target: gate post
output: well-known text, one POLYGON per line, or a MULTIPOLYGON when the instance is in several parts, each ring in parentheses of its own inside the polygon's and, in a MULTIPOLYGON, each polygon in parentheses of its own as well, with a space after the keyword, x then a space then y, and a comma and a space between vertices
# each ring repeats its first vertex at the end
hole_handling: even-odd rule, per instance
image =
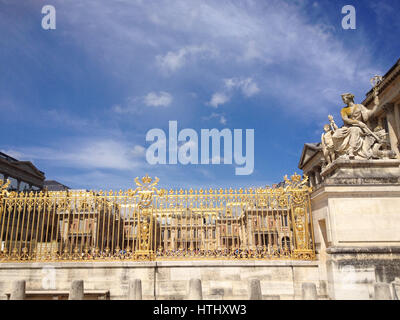
POLYGON ((153 225, 154 219, 153 214, 154 200, 153 196, 156 194, 160 194, 163 192, 155 188, 159 180, 156 176, 154 180, 147 175, 140 179, 136 176, 135 181, 137 186, 132 195, 139 194, 139 200, 137 207, 139 211, 138 228, 139 248, 134 253, 134 258, 137 260, 154 260, 153 241, 153 225))
POLYGON ((312 222, 310 198, 310 193, 312 192, 312 188, 307 185, 308 181, 308 177, 306 175, 302 180, 302 177, 295 173, 290 180, 285 175, 284 179, 286 184, 285 189, 289 196, 290 208, 291 211, 295 248, 292 256, 296 259, 313 260, 315 257, 315 253, 314 238, 312 222))

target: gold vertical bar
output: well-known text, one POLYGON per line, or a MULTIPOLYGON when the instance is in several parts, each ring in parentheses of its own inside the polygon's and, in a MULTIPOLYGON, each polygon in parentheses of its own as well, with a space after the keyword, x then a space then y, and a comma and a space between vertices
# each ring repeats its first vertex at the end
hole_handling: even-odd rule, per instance
MULTIPOLYGON (((48 242, 48 233, 50 221, 50 216, 51 210, 52 208, 50 199, 49 198, 49 202, 47 210, 47 221, 45 237, 45 244, 47 250, 48 242)), ((51 252, 51 241, 50 243, 50 254, 51 252)), ((46 255, 45 258, 46 261, 48 259, 46 255)))
POLYGON ((110 202, 112 198, 112 194, 111 196, 110 194, 107 200, 107 231, 105 235, 106 241, 105 239, 106 247, 106 251, 111 249, 110 246, 110 229, 111 219, 111 215, 110 208, 111 210, 110 202))
MULTIPOLYGON (((21 213, 24 209, 23 204, 23 200, 24 194, 21 192, 20 191, 18 196, 17 203, 17 214, 16 223, 15 232, 12 232, 12 235, 14 239, 13 248, 13 252, 15 249, 16 258, 17 258, 19 253, 17 248, 19 244, 18 241, 20 220, 22 214, 21 213)), ((13 226, 14 228, 14 223, 13 226)))
MULTIPOLYGON (((3 235, 5 223, 6 218, 7 214, 7 208, 8 198, 4 198, 0 198, 1 201, 0 206, 0 207, 2 211, 0 212, 1 216, 0 217, 1 225, 0 242, 0 246, 2 245, 3 241, 3 235)), ((1 251, 2 253, 3 249, 0 249, 1 251)))
POLYGON ((140 248, 141 236, 141 220, 142 218, 141 211, 142 210, 137 207, 138 203, 139 202, 137 198, 135 198, 135 212, 134 212, 136 219, 135 219, 137 222, 136 227, 133 238, 132 239, 132 247, 134 246, 136 252, 142 248, 140 248))
MULTIPOLYGON (((22 201, 23 205, 23 211, 21 225, 20 229, 17 223, 17 234, 18 236, 18 231, 21 231, 19 232, 18 251, 18 257, 21 258, 21 251, 23 239, 24 227, 25 218, 26 208, 26 201, 27 193, 25 192, 23 192, 23 197, 22 201)), ((18 222, 19 224, 19 219, 18 222)))
POLYGON ((8 212, 7 217, 6 231, 5 236, 5 242, 4 247, 6 251, 8 250, 8 253, 10 253, 8 249, 7 249, 7 244, 9 232, 9 226, 10 222, 11 212, 13 212, 13 200, 10 199, 12 199, 11 197, 8 201, 7 212, 8 212))
MULTIPOLYGON (((119 215, 119 219, 120 225, 119 223, 118 229, 121 230, 121 219, 122 221, 122 225, 121 244, 121 252, 124 253, 125 248, 124 244, 125 238, 125 223, 126 211, 127 207, 126 205, 127 199, 127 195, 125 192, 124 195, 122 199, 121 198, 121 203, 119 215)), ((122 257, 125 258, 125 256, 122 257)))
POLYGON ((108 198, 107 199, 106 191, 104 195, 103 205, 102 216, 103 214, 102 220, 102 224, 101 241, 101 245, 100 249, 101 257, 104 258, 104 240, 105 232, 106 216, 106 210, 108 198))
POLYGON ((95 221, 96 221, 95 217, 96 205, 96 196, 95 192, 92 191, 91 197, 92 196, 89 208, 88 209, 89 211, 88 216, 90 223, 90 228, 88 228, 88 237, 87 246, 90 253, 89 257, 93 258, 94 254, 95 243, 96 231, 96 226, 95 221))
POLYGON ((31 226, 30 239, 29 249, 29 253, 33 259, 33 257, 32 246, 34 234, 35 218, 35 216, 37 216, 36 212, 37 204, 38 199, 37 198, 38 194, 37 191, 34 195, 33 202, 32 220, 31 226))
POLYGON ((94 258, 98 259, 100 254, 100 243, 99 245, 100 237, 100 232, 101 216, 101 212, 103 204, 104 198, 104 194, 101 193, 96 195, 96 209, 95 207, 96 215, 96 234, 95 239, 96 237, 95 244, 95 253, 96 257, 94 258))
POLYGON ((41 225, 40 242, 41 243, 40 250, 40 255, 41 259, 45 260, 46 258, 46 256, 43 257, 43 245, 44 243, 47 248, 47 244, 48 243, 44 242, 45 238, 44 230, 45 222, 48 216, 47 212, 48 208, 49 195, 46 192, 45 199, 48 201, 44 201, 43 210, 42 221, 41 225))
POLYGON ((42 209, 44 208, 44 200, 43 198, 44 194, 39 194, 38 210, 37 217, 36 225, 35 244, 36 248, 33 250, 36 250, 36 260, 40 259, 40 253, 38 249, 38 245, 39 227, 41 222, 40 221, 42 209))
POLYGON ((115 235, 115 229, 116 213, 115 215, 116 209, 116 205, 118 198, 117 199, 117 194, 114 194, 114 198, 113 205, 111 208, 112 212, 112 227, 111 244, 111 248, 110 253, 111 251, 111 257, 114 256, 114 252, 115 246, 114 247, 115 242, 116 242, 114 237, 115 235))
POLYGON ((72 258, 74 258, 74 252, 76 248, 78 235, 77 236, 77 232, 79 232, 79 225, 78 223, 78 230, 76 230, 76 225, 77 220, 78 222, 79 223, 80 215, 80 207, 82 199, 81 192, 78 193, 75 199, 75 203, 74 208, 72 214, 72 226, 73 226, 71 234, 71 244, 70 253, 72 258))
POLYGON ((68 211, 68 215, 67 236, 66 250, 68 260, 71 259, 72 253, 73 235, 73 226, 74 222, 75 208, 77 200, 78 195, 76 194, 71 194, 71 205, 68 211))
POLYGON ((56 213, 56 211, 58 200, 57 194, 53 194, 54 204, 52 212, 52 219, 51 228, 50 243, 50 247, 51 257, 54 258, 53 252, 53 240, 54 242, 53 236, 54 232, 54 228, 58 226, 55 225, 56 213))
POLYGON ((202 251, 203 249, 204 251, 205 243, 205 235, 204 216, 204 212, 200 210, 199 212, 200 218, 200 254, 203 258, 205 256, 201 255, 202 251))
POLYGON ((66 192, 66 199, 65 208, 63 214, 62 233, 63 233, 62 246, 61 254, 63 255, 65 253, 67 254, 69 242, 69 223, 70 225, 69 217, 72 206, 72 198, 70 193, 66 192))
POLYGON ((310 194, 307 190, 307 195, 308 211, 310 223, 311 234, 311 238, 312 244, 311 242, 312 248, 312 249, 314 257, 315 259, 315 243, 314 234, 313 219, 312 215, 311 206, 310 194))
MULTIPOLYGON (((32 204, 31 200, 31 196, 27 193, 27 200, 28 212, 26 226, 25 230, 25 234, 24 249, 25 247, 27 251, 27 241, 29 233, 30 221, 30 216, 32 209, 31 203, 32 204)), ((1 244, 1 240, 0 238, 0 242, 1 244)), ((28 255, 28 252, 27 253, 28 255)))
POLYGON ((265 258, 265 236, 266 230, 265 226, 266 220, 266 206, 268 202, 266 193, 259 193, 256 198, 254 202, 254 206, 255 208, 256 206, 259 217, 260 222, 259 222, 260 243, 260 247, 259 258, 265 258))
POLYGON ((54 227, 56 228, 55 240, 57 245, 57 251, 60 253, 58 254, 62 254, 61 249, 61 248, 62 239, 59 240, 60 219, 60 215, 63 210, 64 210, 65 206, 65 202, 62 201, 62 195, 61 191, 58 195, 57 202, 58 205, 56 210, 55 213, 57 217, 56 219, 56 223, 54 227), (60 244, 58 244, 58 241, 60 241, 60 244))
POLYGON ((83 258, 83 245, 86 244, 87 232, 89 220, 88 216, 89 212, 88 208, 90 199, 89 197, 90 193, 86 192, 84 200, 83 205, 81 208, 83 212, 80 212, 79 216, 79 232, 78 237, 80 237, 80 247, 79 252, 80 258, 83 258))
POLYGON ((290 203, 290 207, 291 217, 293 233, 293 238, 294 250, 298 249, 297 246, 296 231, 296 227, 294 215, 293 205, 294 204, 290 203))
MULTIPOLYGON (((117 233, 117 248, 119 248, 119 250, 121 250, 120 238, 121 234, 120 236, 121 226, 121 220, 122 218, 121 213, 121 209, 119 208, 123 207, 121 205, 122 201, 126 198, 124 193, 121 193, 121 195, 118 199, 118 203, 119 205, 117 207, 118 220, 117 233)), ((122 251, 120 251, 118 253, 117 251, 117 256, 119 256, 120 252, 124 252, 122 251)))
POLYGON ((16 213, 16 209, 18 201, 18 194, 16 194, 15 197, 14 207, 12 211, 13 213, 12 223, 10 236, 9 253, 10 255, 12 252, 13 239, 14 229, 14 224, 16 213))

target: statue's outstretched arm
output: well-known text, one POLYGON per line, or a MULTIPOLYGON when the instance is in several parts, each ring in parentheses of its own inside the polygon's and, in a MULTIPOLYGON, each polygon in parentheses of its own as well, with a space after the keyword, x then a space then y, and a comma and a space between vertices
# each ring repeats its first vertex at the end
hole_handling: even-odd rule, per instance
POLYGON ((378 91, 375 87, 373 91, 374 97, 374 105, 372 109, 373 110, 368 110, 366 120, 367 121, 371 118, 372 118, 376 117, 377 112, 380 111, 380 103, 378 95, 378 91))

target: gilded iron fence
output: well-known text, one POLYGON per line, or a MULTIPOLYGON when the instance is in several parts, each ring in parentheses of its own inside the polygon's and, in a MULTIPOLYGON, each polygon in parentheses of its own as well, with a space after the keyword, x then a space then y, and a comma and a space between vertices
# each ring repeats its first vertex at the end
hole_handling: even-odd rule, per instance
POLYGON ((215 259, 298 259, 311 260, 315 258, 314 242, 310 203, 311 188, 307 186, 307 179, 295 174, 289 180, 286 176, 284 186, 277 188, 170 190, 157 188, 158 178, 152 179, 147 176, 135 180, 138 188, 124 191, 95 192, 79 190, 58 192, 7 192, 7 183, 0 182, 0 261, 65 261, 112 260, 215 259))

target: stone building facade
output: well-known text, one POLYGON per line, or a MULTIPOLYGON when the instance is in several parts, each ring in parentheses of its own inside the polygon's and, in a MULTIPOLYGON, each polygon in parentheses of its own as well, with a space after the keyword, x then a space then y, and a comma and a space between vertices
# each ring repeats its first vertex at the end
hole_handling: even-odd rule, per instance
POLYGON ((10 190, 16 190, 20 191, 29 190, 38 190, 42 189, 45 179, 45 173, 39 170, 29 161, 20 161, 4 153, 0 152, 0 179, 5 180, 9 179, 11 182, 10 186, 10 190))

